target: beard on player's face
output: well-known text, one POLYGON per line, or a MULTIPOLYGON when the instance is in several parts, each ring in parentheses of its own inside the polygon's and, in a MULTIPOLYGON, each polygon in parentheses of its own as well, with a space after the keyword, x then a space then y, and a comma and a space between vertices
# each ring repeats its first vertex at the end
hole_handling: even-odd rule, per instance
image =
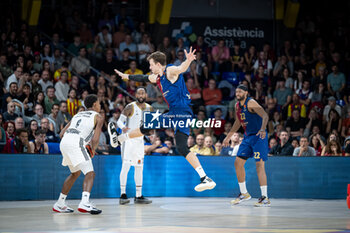
POLYGON ((145 102, 145 98, 141 97, 138 97, 137 100, 139 103, 144 103, 145 102))

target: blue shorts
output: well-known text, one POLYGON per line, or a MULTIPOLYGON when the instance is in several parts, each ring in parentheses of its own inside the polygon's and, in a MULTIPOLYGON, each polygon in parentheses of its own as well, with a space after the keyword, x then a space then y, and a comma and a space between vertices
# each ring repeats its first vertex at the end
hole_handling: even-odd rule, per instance
POLYGON ((247 135, 249 136, 244 135, 244 138, 238 149, 237 156, 251 158, 253 157, 257 162, 261 160, 266 161, 268 160, 268 140, 267 136, 263 139, 262 140, 259 136, 253 135, 247 135))
POLYGON ((161 115, 159 118, 160 118, 160 122, 165 122, 166 125, 161 126, 161 128, 173 128, 174 130, 175 135, 177 131, 179 131, 187 135, 191 134, 190 133, 190 127, 186 127, 186 123, 185 125, 179 125, 180 120, 181 121, 185 123, 193 118, 193 113, 191 109, 185 107, 181 109, 170 109, 170 111, 161 115), (171 124, 176 124, 176 126, 172 125, 174 127, 169 127, 169 120, 170 118, 173 123, 171 124), (162 120, 164 119, 165 121, 162 120))

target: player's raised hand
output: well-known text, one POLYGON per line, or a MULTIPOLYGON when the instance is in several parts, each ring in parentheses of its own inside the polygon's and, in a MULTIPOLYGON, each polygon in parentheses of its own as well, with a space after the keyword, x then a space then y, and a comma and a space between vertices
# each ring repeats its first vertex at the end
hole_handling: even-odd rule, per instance
POLYGON ((123 80, 129 80, 129 75, 127 74, 125 74, 120 71, 116 69, 114 69, 115 73, 119 75, 123 80))
POLYGON ((188 53, 187 52, 185 49, 184 51, 186 59, 187 60, 191 61, 192 62, 194 60, 196 60, 196 56, 195 54, 196 50, 195 48, 192 52, 192 47, 190 47, 190 49, 188 53))

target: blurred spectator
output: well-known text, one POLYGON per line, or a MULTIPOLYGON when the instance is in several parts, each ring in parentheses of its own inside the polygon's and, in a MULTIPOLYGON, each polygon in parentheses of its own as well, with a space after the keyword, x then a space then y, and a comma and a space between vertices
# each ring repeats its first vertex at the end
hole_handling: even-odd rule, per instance
POLYGON ((48 142, 59 142, 59 140, 56 136, 52 129, 53 129, 53 125, 51 123, 50 125, 49 119, 45 117, 46 118, 42 118, 40 122, 40 126, 41 130, 43 130, 45 134, 45 141, 48 142))
POLYGON ((292 117, 286 121, 286 128, 289 133, 293 138, 302 136, 306 125, 305 119, 300 117, 300 113, 299 109, 294 109, 292 113, 292 117))
POLYGON ((149 136, 150 142, 145 142, 144 146, 145 154, 148 155, 167 155, 169 151, 169 148, 165 145, 167 144, 162 143, 160 139, 157 135, 154 134, 149 136))
POLYGON ((42 87, 40 83, 39 85, 40 76, 39 72, 34 72, 32 76, 31 85, 31 92, 33 93, 34 97, 37 93, 42 91, 42 87))
POLYGON ((16 134, 15 130, 15 125, 13 121, 8 121, 4 123, 4 128, 6 135, 6 141, 10 140, 14 138, 16 134))
POLYGON ((328 122, 330 120, 329 117, 329 113, 331 109, 332 109, 336 110, 339 115, 341 115, 342 114, 341 109, 341 107, 340 106, 336 104, 336 98, 332 96, 331 95, 328 99, 328 105, 326 105, 323 111, 323 122, 328 122))
POLYGON ((134 60, 136 60, 137 47, 135 43, 133 43, 132 38, 130 34, 127 34, 125 37, 125 41, 121 42, 119 48, 119 52, 122 53, 125 49, 129 49, 130 53, 129 55, 129 59, 134 60))
POLYGON ((126 35, 125 24, 124 22, 120 22, 119 27, 118 25, 118 30, 115 32, 114 32, 112 40, 113 42, 113 48, 119 48, 120 43, 125 40, 126 35))
POLYGON ((59 108, 59 104, 53 104, 52 106, 51 113, 48 118, 54 122, 55 122, 54 127, 54 132, 55 134, 59 134, 60 130, 60 128, 58 122, 58 116, 59 108))
POLYGON ((187 145, 188 149, 189 149, 195 145, 195 141, 193 136, 191 135, 190 134, 187 140, 187 145))
POLYGON ((147 93, 147 97, 146 101, 150 103, 150 104, 154 103, 157 99, 157 97, 159 94, 159 93, 161 94, 158 88, 157 89, 157 84, 155 83, 148 83, 146 87, 147 93))
POLYGON ((222 156, 237 156, 237 151, 238 153, 239 146, 241 142, 240 138, 240 134, 236 132, 231 137, 230 142, 230 146, 228 147, 222 147, 220 154, 222 156))
POLYGON ((3 153, 17 154, 20 153, 32 153, 29 144, 28 137, 28 133, 26 129, 19 129, 15 132, 17 136, 10 140, 8 140, 3 150, 3 153))
POLYGON ((337 132, 341 132, 342 123, 342 119, 341 119, 339 114, 338 113, 335 109, 330 109, 328 116, 329 120, 327 121, 326 128, 326 134, 328 134, 333 131, 331 130, 336 130, 337 132))
POLYGON ((199 107, 203 105, 202 95, 201 94, 201 90, 195 86, 194 79, 190 78, 188 78, 186 82, 186 86, 190 94, 192 106, 195 113, 197 111, 199 107))
POLYGON ((273 68, 271 60, 270 61, 267 57, 267 55, 264 51, 260 51, 262 52, 259 52, 259 56, 257 60, 255 62, 253 66, 253 68, 255 72, 256 73, 260 65, 261 66, 264 68, 264 74, 267 74, 265 75, 270 76, 270 73, 273 68))
POLYGON ((299 141, 296 139, 292 139, 292 142, 291 143, 294 148, 294 149, 298 147, 299 147, 299 141))
MULTIPOLYGON (((77 108, 82 105, 81 104, 80 99, 79 101, 77 97, 76 90, 72 88, 71 88, 68 93, 68 98, 66 99, 67 103, 67 110, 69 114, 69 115, 73 117, 77 112, 77 108)), ((102 108, 102 105, 101 106, 102 108)))
POLYGON ((336 141, 332 140, 330 141, 329 141, 325 147, 325 148, 322 152, 321 156, 343 156, 343 151, 342 153, 341 145, 336 141))
POLYGON ((310 136, 311 140, 310 139, 311 143, 311 146, 315 149, 316 153, 316 156, 321 156, 321 154, 323 150, 324 146, 325 148, 325 144, 324 142, 319 134, 314 134, 310 136))
POLYGON ((159 110, 159 112, 163 113, 168 110, 169 110, 168 104, 164 102, 164 100, 163 95, 160 93, 158 93, 157 97, 156 102, 152 103, 152 105, 150 105, 154 108, 154 112, 155 111, 159 110))
POLYGON ((215 149, 214 145, 213 144, 213 140, 211 136, 206 136, 204 139, 204 145, 205 147, 210 149, 210 154, 208 154, 212 156, 217 155, 215 149))
POLYGON ((196 138, 196 145, 190 148, 190 151, 195 153, 199 155, 212 155, 213 153, 212 148, 209 148, 205 146, 204 141, 204 135, 202 134, 198 134, 196 138))
POLYGON ((115 122, 113 123, 117 124, 117 122, 121 114, 121 111, 118 109, 114 109, 116 110, 111 110, 112 117, 109 118, 108 122, 115 122))
POLYGON ((97 34, 99 36, 99 40, 102 45, 107 48, 111 48, 112 42, 112 36, 110 32, 109 34, 109 30, 108 26, 104 26, 100 29, 102 30, 97 34))
POLYGON ((322 128, 322 122, 320 118, 318 113, 316 112, 315 108, 312 108, 309 112, 308 119, 308 123, 307 121, 306 127, 303 133, 303 135, 308 137, 311 134, 318 133, 320 132, 312 132, 312 130, 316 125, 318 128, 318 130, 322 128))
POLYGON ((269 151, 271 151, 271 149, 278 145, 278 143, 276 139, 274 138, 270 138, 269 140, 269 144, 268 145, 269 151))
POLYGON ((329 92, 332 96, 336 96, 337 99, 341 99, 343 96, 346 83, 346 79, 344 74, 338 71, 338 66, 333 64, 332 69, 333 72, 328 75, 327 78, 327 87, 329 92))
POLYGON ((288 109, 286 108, 291 101, 292 97, 291 98, 293 91, 292 93, 292 89, 288 88, 285 87, 285 80, 283 79, 279 79, 277 83, 276 90, 274 91, 273 96, 275 103, 283 110, 281 111, 285 111, 288 109))
POLYGON ((84 45, 81 42, 80 36, 77 34, 76 34, 73 39, 73 43, 70 44, 67 49, 69 52, 73 54, 73 56, 78 56, 80 48, 84 45))
POLYGON ((54 50, 53 59, 54 60, 53 63, 53 70, 56 71, 61 68, 64 62, 65 62, 64 57, 63 57, 59 48, 55 48, 54 50))
POLYGON ((184 51, 184 50, 188 51, 189 50, 188 46, 185 45, 184 42, 183 38, 179 37, 176 41, 175 54, 178 54, 179 51, 184 51))
POLYGON ((171 156, 178 155, 176 148, 177 147, 174 147, 173 143, 173 139, 171 137, 167 137, 164 141, 164 145, 165 143, 166 145, 169 149, 168 155, 173 155, 171 156))
POLYGON ((69 84, 67 82, 68 77, 68 73, 64 71, 60 73, 60 77, 59 81, 55 84, 55 95, 58 101, 62 101, 66 100, 68 96, 68 92, 70 88, 69 84))
POLYGON ((17 117, 14 122, 15 122, 15 128, 16 130, 25 128, 25 123, 22 117, 17 117))
POLYGON ((23 68, 19 66, 15 69, 15 70, 13 74, 8 77, 6 81, 6 90, 9 91, 10 89, 10 84, 15 83, 17 83, 17 87, 19 83, 19 82, 22 77, 23 73, 23 68))
MULTIPOLYGON (((128 69, 125 71, 123 72, 126 74, 132 75, 136 75, 143 74, 143 71, 137 68, 137 64, 136 61, 132 60, 129 65, 129 69, 128 69)), ((136 86, 140 86, 141 84, 142 83, 138 82, 137 81, 136 86)))
POLYGON ((215 154, 216 156, 220 155, 222 148, 222 143, 219 141, 218 140, 215 144, 215 148, 214 146, 215 150, 215 154))
POLYGON ((66 72, 67 74, 67 82, 71 82, 72 76, 70 71, 69 70, 69 63, 65 61, 63 62, 61 67, 55 71, 54 76, 54 81, 57 82, 60 80, 61 74, 62 72, 66 72))
POLYGON ((28 84, 24 84, 23 86, 23 90, 22 94, 19 99, 21 100, 24 106, 25 115, 28 116, 29 116, 33 115, 34 97, 32 93, 31 94, 31 89, 29 85, 28 84))
POLYGON ((14 121, 19 115, 15 113, 15 103, 13 102, 9 102, 7 105, 7 111, 3 114, 4 122, 10 121, 14 121))
POLYGON ((345 111, 344 117, 342 122, 342 126, 341 135, 343 138, 348 138, 346 137, 350 136, 350 107, 347 107, 345 111))
POLYGON ((120 64, 120 69, 123 73, 124 72, 128 69, 129 69, 130 65, 130 61, 131 63, 132 59, 130 59, 130 49, 127 48, 123 50, 122 53, 120 64))
POLYGON ((171 63, 175 58, 175 51, 171 44, 170 39, 168 36, 164 36, 166 37, 163 37, 162 43, 157 45, 157 51, 163 52, 166 55, 167 59, 167 64, 171 63))
POLYGON ((345 156, 350 156, 350 137, 349 136, 345 139, 344 144, 345 156))
POLYGON ((52 105, 55 104, 59 104, 59 100, 56 98, 55 93, 55 88, 52 86, 48 86, 46 90, 46 95, 44 100, 45 110, 45 114, 49 114, 51 113, 52 105))
POLYGON ((214 127, 212 128, 214 132, 214 134, 217 138, 218 137, 225 132, 225 125, 226 121, 223 119, 225 118, 222 114, 222 110, 219 108, 217 108, 214 112, 214 116, 215 122, 221 122, 220 125, 220 127, 214 127))
POLYGON ((97 94, 97 92, 96 77, 92 75, 89 77, 88 84, 83 88, 87 90, 89 94, 97 94))
POLYGON ((269 153, 269 155, 278 156, 292 156, 294 151, 294 148, 289 141, 289 135, 287 131, 283 130, 280 133, 279 137, 280 141, 276 146, 272 147, 269 153))
POLYGON ((45 141, 45 131, 41 129, 40 129, 35 132, 35 140, 33 141, 29 141, 29 144, 31 153, 38 154, 49 154, 49 149, 48 145, 45 141))
POLYGON ((49 71, 45 70, 43 70, 41 74, 41 79, 37 82, 41 85, 42 89, 42 90, 45 94, 46 92, 47 87, 52 86, 54 86, 52 82, 48 79, 50 78, 49 75, 49 71))
POLYGON ((214 79, 210 79, 209 82, 209 87, 204 89, 202 92, 203 99, 206 107, 206 113, 209 118, 215 109, 220 108, 222 111, 222 116, 225 117, 227 113, 227 110, 225 106, 221 105, 222 95, 220 89, 216 88, 216 82, 214 79))
POLYGON ((154 52, 155 50, 154 46, 151 42, 151 38, 150 37, 147 33, 143 33, 142 36, 142 41, 139 42, 137 46, 137 48, 139 56, 139 64, 143 64, 147 63, 146 59, 148 55, 154 52))
MULTIPOLYGON (((186 59, 185 55, 184 50, 179 50, 176 54, 176 58, 173 64, 176 66, 180 66, 186 59)), ((190 72, 190 67, 184 72, 185 73, 190 72)))
POLYGON ((302 88, 297 90, 296 91, 300 99, 300 103, 306 105, 304 106, 308 106, 311 102, 311 98, 312 100, 313 93, 310 88, 310 81, 306 79, 307 80, 303 80, 302 88))
POLYGON ((230 56, 230 61, 232 66, 231 70, 234 72, 238 72, 242 71, 244 59, 243 55, 243 51, 241 51, 240 44, 239 40, 234 42, 234 47, 232 52, 232 56, 230 56))
POLYGON ((29 139, 29 141, 31 141, 35 140, 35 133, 38 129, 38 122, 35 120, 31 120, 28 127, 29 139))
POLYGON ((223 141, 226 137, 230 131, 232 127, 232 123, 228 121, 229 122, 225 122, 224 127, 224 132, 220 135, 219 136, 218 141, 223 142, 223 141))
POLYGON ((229 48, 225 46, 225 41, 222 39, 221 38, 218 42, 218 44, 212 48, 211 54, 213 61, 213 67, 212 71, 217 72, 229 71, 229 67, 228 69, 229 64, 228 63, 230 56, 229 48))
POLYGON ((300 140, 300 147, 295 148, 293 154, 293 156, 316 156, 316 153, 314 148, 309 146, 309 142, 307 137, 301 137, 300 140))
POLYGON ((13 73, 13 72, 11 68, 8 64, 7 61, 7 57, 4 53, 0 54, 0 72, 3 77, 5 80, 9 78, 8 77, 12 75, 13 73))
POLYGON ((294 93, 292 96, 292 104, 291 102, 288 106, 288 112, 287 117, 291 117, 294 110, 295 109, 299 109, 300 115, 300 117, 305 118, 306 118, 306 108, 305 104, 300 103, 300 98, 297 93, 294 93))
POLYGON ((105 109, 103 110, 107 113, 109 113, 110 109, 109 111, 109 103, 107 98, 106 97, 105 90, 101 89, 99 89, 97 95, 101 105, 101 109, 105 109))
POLYGON ((276 132, 276 129, 277 125, 284 125, 284 121, 282 119, 282 115, 278 112, 277 111, 273 113, 273 117, 268 121, 268 131, 269 135, 274 134, 272 133, 276 132))
POLYGON ((98 66, 100 70, 102 75, 107 76, 109 79, 111 75, 115 73, 114 70, 114 69, 119 68, 119 64, 117 60, 113 58, 113 50, 111 49, 107 49, 105 55, 105 60, 101 61, 99 65, 98 66))
POLYGON ((293 74, 294 69, 294 65, 292 61, 288 60, 287 56, 283 55, 279 57, 278 56, 278 61, 276 62, 274 67, 273 70, 273 76, 276 77, 284 77, 286 80, 286 87, 292 88, 290 82, 294 81, 290 78, 290 74, 293 74))
POLYGON ((86 49, 85 47, 81 47, 79 50, 79 56, 75 57, 73 57, 70 66, 71 64, 72 71, 84 77, 88 77, 87 76, 90 72, 90 62, 86 57, 86 49))
MULTIPOLYGON (((43 49, 41 55, 41 59, 42 61, 46 60, 50 63, 50 67, 54 68, 53 67, 54 58, 52 57, 52 53, 50 45, 47 43, 43 45, 43 49)), ((33 59, 34 61, 34 58, 33 59)))
POLYGON ((68 112, 67 109, 67 102, 65 101, 61 101, 60 104, 60 109, 58 113, 57 120, 60 130, 58 131, 61 131, 70 121, 72 117, 68 112))
POLYGON ((244 57, 244 62, 247 67, 247 70, 249 70, 249 72, 255 63, 257 59, 257 54, 255 45, 250 45, 247 51, 245 52, 244 57))

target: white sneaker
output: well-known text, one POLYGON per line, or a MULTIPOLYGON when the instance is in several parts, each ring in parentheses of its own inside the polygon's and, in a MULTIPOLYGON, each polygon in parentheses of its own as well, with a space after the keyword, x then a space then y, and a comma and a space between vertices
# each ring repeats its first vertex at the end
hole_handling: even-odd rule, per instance
POLYGON ((52 209, 54 212, 63 213, 70 213, 74 212, 74 209, 70 208, 69 206, 64 203, 63 205, 58 204, 58 202, 56 202, 53 207, 52 209))
POLYGON ((251 196, 248 192, 244 194, 240 193, 237 198, 233 200, 229 203, 231 203, 231 205, 236 205, 241 203, 245 201, 247 201, 251 199, 251 196))
POLYGON ((108 125, 108 131, 110 138, 110 142, 112 147, 115 148, 119 146, 118 138, 118 134, 114 123, 113 122, 109 122, 108 125))
POLYGON ((216 185, 216 183, 211 179, 207 176, 201 181, 201 183, 197 185, 194 189, 196 190, 194 191, 200 192, 205 190, 209 190, 213 189, 216 185))
POLYGON ((85 203, 80 202, 80 203, 78 207, 78 211, 84 213, 97 214, 99 214, 103 211, 101 210, 96 208, 93 203, 89 202, 85 203))

